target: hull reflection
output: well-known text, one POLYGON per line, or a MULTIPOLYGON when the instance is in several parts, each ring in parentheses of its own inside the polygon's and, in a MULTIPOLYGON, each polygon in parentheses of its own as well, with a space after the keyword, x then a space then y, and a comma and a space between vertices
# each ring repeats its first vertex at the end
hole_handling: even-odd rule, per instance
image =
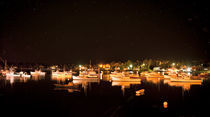
POLYGON ((200 82, 173 82, 167 81, 169 82, 163 82, 166 83, 170 86, 179 87, 183 87, 181 88, 185 91, 189 91, 192 85, 202 85, 202 83, 200 82))
POLYGON ((161 80, 161 78, 151 78, 147 77, 146 80, 148 82, 150 82, 154 84, 159 84, 161 80))
POLYGON ((131 85, 139 85, 142 83, 140 82, 123 82, 125 81, 121 82, 117 81, 118 82, 113 81, 112 84, 112 86, 120 86, 124 97, 125 93, 125 89, 127 88, 130 88, 131 85))

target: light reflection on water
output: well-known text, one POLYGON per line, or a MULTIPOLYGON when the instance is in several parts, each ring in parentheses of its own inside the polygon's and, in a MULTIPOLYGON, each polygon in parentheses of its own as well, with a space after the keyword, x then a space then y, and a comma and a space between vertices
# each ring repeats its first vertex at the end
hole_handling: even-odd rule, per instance
POLYGON ((33 76, 32 75, 31 80, 35 81, 44 80, 45 78, 45 76, 40 76, 36 75, 38 76, 33 76))
POLYGON ((113 81, 112 84, 112 86, 120 86, 121 88, 121 90, 124 97, 125 93, 125 89, 127 88, 130 88, 131 85, 139 85, 142 83, 140 82, 117 82, 113 81))
POLYGON ((198 85, 199 86, 203 84, 200 82, 196 83, 198 82, 172 82, 169 80, 164 80, 164 84, 168 84, 169 86, 176 87, 180 87, 184 90, 182 91, 189 91, 190 90, 192 85, 198 85))
MULTIPOLYGON (((110 105, 115 105, 115 101, 119 99, 120 101, 120 96, 129 100, 135 100, 135 105, 131 105, 131 109, 139 108, 139 105, 145 104, 143 105, 146 106, 150 105, 153 108, 162 108, 158 110, 166 112, 169 110, 176 110, 176 105, 180 105, 183 106, 184 102, 188 99, 190 95, 179 95, 184 91, 188 91, 195 92, 194 96, 199 99, 199 94, 198 90, 201 91, 198 87, 192 88, 192 86, 201 86, 204 84, 198 83, 184 83, 170 82, 170 80, 161 78, 146 78, 142 79, 142 82, 110 82, 110 78, 109 75, 103 75, 103 77, 99 79, 81 80, 73 80, 73 81, 63 78, 54 78, 42 77, 20 78, 0 78, 0 89, 14 89, 16 88, 15 84, 28 84, 33 85, 35 80, 37 87, 41 81, 45 81, 40 85, 45 85, 40 89, 47 87, 48 84, 52 85, 50 94, 57 95, 63 94, 67 95, 71 97, 77 96, 82 97, 86 97, 91 100, 93 98, 96 100, 104 96, 103 101, 105 101, 107 97, 110 101, 110 105), (184 96, 188 97, 180 101, 179 96, 184 96), (140 91, 142 88, 145 92, 136 94, 136 91, 140 91), (94 96, 90 95, 94 93, 94 96), (94 98, 95 95, 97 99, 94 98), (116 97, 116 100, 113 99, 116 97)), ((27 86, 20 90, 27 90, 27 86)), ((199 101, 192 98, 193 102, 199 101)), ((48 90, 43 90, 44 93, 47 93, 48 90)), ((72 98, 76 101, 78 99, 72 98)), ((92 103, 98 103, 96 102, 92 101, 92 103)), ((82 101, 79 98, 78 101, 82 101)), ((84 101, 83 101, 81 102, 89 103, 84 101)), ((55 98, 54 101, 58 98, 55 98)), ((36 91, 39 92, 40 90, 36 91)), ((68 101, 70 100, 65 100, 68 101)), ((62 106, 64 105, 59 105, 62 106)), ((129 107, 130 109, 130 104, 129 107)))
MULTIPOLYGON (((91 84, 95 83, 99 85, 100 83, 100 81, 106 81, 110 82, 112 87, 120 87, 123 95, 125 94, 125 89, 133 88, 130 86, 133 85, 141 86, 141 82, 115 82, 110 80, 109 74, 105 74, 107 75, 100 76, 100 79, 96 79, 80 80, 72 80, 68 78, 60 78, 52 77, 51 80, 57 82, 54 84, 55 88, 54 90, 66 90, 70 93, 79 92, 81 92, 81 90, 84 90, 85 95, 87 95, 87 90, 88 88, 91 89, 91 84)), ((189 91, 192 85, 202 85, 202 83, 198 83, 182 82, 172 82, 168 79, 158 78, 144 78, 146 79, 142 79, 142 81, 158 85, 161 85, 161 81, 164 85, 167 85, 173 87, 180 87, 184 90, 182 91, 189 91)), ((29 81, 36 81, 45 80, 46 77, 44 76, 34 76, 30 78, 14 77, 1 77, 1 81, 4 81, 4 83, 1 82, 1 85, 9 85, 9 83, 12 87, 15 83, 26 83, 29 81)))
MULTIPOLYGON (((52 77, 51 80, 57 82, 55 83, 54 84, 55 88, 53 89, 56 91, 66 91, 69 93, 73 93, 78 92, 82 93, 83 91, 86 96, 89 89, 91 92, 91 84, 95 84, 100 85, 100 81, 106 81, 110 82, 112 87, 120 87, 122 95, 124 96, 126 92, 125 90, 128 89, 132 89, 131 85, 132 86, 136 86, 140 87, 141 86, 141 82, 111 82, 110 79, 109 75, 105 74, 107 75, 100 76, 102 77, 99 79, 77 80, 75 80, 71 81, 71 79, 65 78, 60 78, 52 77)), ((167 85, 171 87, 180 87, 184 90, 182 91, 189 91, 192 85, 203 85, 200 83, 194 83, 176 82, 172 82, 168 79, 158 78, 146 78, 141 80, 148 83, 151 83, 157 85, 158 90, 160 90, 160 87, 161 83, 165 85, 167 85)), ((26 83, 30 81, 36 81, 45 80, 45 76, 34 76, 30 78, 8 77, 4 78, 0 78, 3 79, 5 83, 4 85, 11 85, 12 88, 15 83, 26 83)))

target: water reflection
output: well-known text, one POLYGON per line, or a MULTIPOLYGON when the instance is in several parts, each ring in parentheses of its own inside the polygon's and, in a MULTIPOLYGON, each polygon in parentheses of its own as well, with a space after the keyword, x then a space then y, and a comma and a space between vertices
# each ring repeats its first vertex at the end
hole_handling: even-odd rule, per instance
POLYGON ((126 88, 130 88, 131 85, 139 85, 142 83, 140 82, 117 82, 113 81, 112 84, 112 86, 120 86, 122 91, 123 97, 125 94, 125 90, 126 88))
POLYGON ((169 102, 165 101, 163 102, 163 106, 165 109, 168 108, 168 103, 169 102))
POLYGON ((51 80, 56 81, 56 82, 61 84, 66 83, 68 83, 72 81, 72 78, 58 77, 52 77, 51 80))
POLYGON ((86 80, 73 80, 73 84, 82 86, 82 90, 83 89, 86 96, 87 96, 87 93, 88 87, 91 91, 91 84, 94 83, 100 83, 100 80, 98 79, 90 79, 86 80))
POLYGON ((36 81, 42 80, 45 79, 45 76, 41 76, 35 75, 37 76, 33 76, 32 75, 31 80, 36 81))
MULTIPOLYGON (((47 108, 54 108, 56 102, 56 107, 61 107, 60 112, 69 111, 69 108, 71 108, 73 112, 77 112, 81 111, 89 112, 92 110, 93 113, 100 110, 109 110, 115 108, 115 104, 116 105, 123 103, 127 100, 125 104, 125 108, 123 107, 122 111, 129 109, 129 112, 138 112, 150 109, 148 112, 155 109, 155 111, 161 107, 162 112, 174 112, 178 110, 179 111, 185 108, 200 108, 202 103, 199 102, 203 100, 204 103, 207 100, 208 96, 204 97, 205 95, 200 95, 203 91, 205 93, 209 89, 204 90, 205 84, 203 88, 198 89, 198 87, 193 88, 189 93, 191 95, 187 95, 186 100, 182 100, 182 96, 186 96, 179 93, 184 90, 190 90, 192 85, 203 85, 200 83, 174 82, 171 82, 170 79, 156 78, 142 78, 142 82, 110 82, 109 74, 105 74, 99 79, 72 80, 67 78, 51 78, 47 76, 43 77, 20 78, 16 77, 2 77, 0 82, 2 94, 4 93, 5 99, 17 99, 15 101, 21 100, 28 99, 32 100, 33 104, 29 103, 32 107, 35 104, 42 106, 42 102, 50 106, 47 108), (17 82, 29 83, 29 85, 13 85, 17 82), (7 90, 11 88, 11 87, 4 86, 7 84, 13 84, 12 90, 7 90), (109 103, 110 107, 104 108, 98 108, 104 105, 107 106, 109 103), (59 103, 57 99, 62 99, 63 103, 59 103), (81 105, 83 105, 81 110, 77 108, 81 108, 81 105), (32 81, 38 81, 36 82, 30 82, 32 81), (200 96, 203 96, 201 100, 200 96), (39 100, 37 102, 37 96, 39 100), (181 86, 183 90, 180 89, 181 86), (41 100, 44 99, 44 101, 41 100)), ((28 102, 20 101, 21 105, 25 103, 24 107, 28 108, 28 102)), ((8 108, 13 107, 11 106, 9 105, 8 108)), ((169 113, 172 115, 175 113, 169 113)), ((209 83, 209 81, 204 83, 209 83)), ((2 100, 5 101, 9 100, 2 100)))
POLYGON ((148 82, 155 84, 159 84, 161 80, 161 78, 151 78, 147 77, 146 80, 148 82))
MULTIPOLYGON (((21 77, 16 77, 10 76, 12 77, 8 77, 4 78, 6 79, 6 82, 9 81, 9 83, 12 87, 15 82, 27 83, 26 82, 31 78, 21 77)), ((7 84, 8 83, 6 83, 6 84, 7 84)))
POLYGON ((168 84, 169 86, 178 87, 183 87, 181 88, 185 91, 189 91, 192 85, 202 85, 202 83, 200 82, 172 82, 169 80, 164 80, 164 84, 168 84))
POLYGON ((44 77, 46 76, 39 76, 25 77, 10 76, 2 76, 0 77, 4 84, 1 83, 1 85, 6 86, 7 85, 11 85, 12 86, 16 83, 27 83, 29 81, 38 81, 46 78, 44 77))
POLYGON ((103 74, 101 80, 106 81, 111 81, 110 74, 103 74))
POLYGON ((136 91, 136 96, 139 96, 144 95, 145 89, 141 89, 136 91))
POLYGON ((79 87, 80 88, 79 86, 74 84, 71 82, 67 83, 69 84, 55 84, 55 89, 53 90, 65 90, 69 93, 77 92, 81 92, 80 91, 79 87))
MULTIPOLYGON (((71 78, 57 77, 52 77, 51 79, 52 81, 56 81, 55 86, 55 90, 65 90, 71 93, 84 91, 85 95, 87 95, 88 90, 91 90, 91 87, 92 83, 96 83, 100 84, 100 81, 110 81, 110 75, 108 74, 101 74, 100 77, 100 79, 90 79, 72 80, 71 78)), ((186 82, 171 82, 170 79, 155 78, 151 78, 147 77, 146 79, 145 77, 145 81, 151 83, 156 84, 159 86, 158 89, 160 88, 161 83, 166 84, 173 87, 180 87, 185 91, 189 91, 192 85, 202 85, 202 83, 186 82)), ((5 85, 10 84, 11 86, 15 85, 13 84, 18 82, 22 83, 25 83, 29 81, 29 80, 34 81, 38 81, 43 80, 47 77, 45 76, 33 76, 30 78, 19 77, 15 77, 9 76, 11 77, 1 77, 1 79, 4 83, 5 81, 5 85)), ((140 82, 118 82, 112 81, 111 84, 112 87, 116 87, 116 86, 120 87, 123 95, 125 95, 125 90, 128 89, 132 89, 131 85, 139 85, 142 83, 140 82)), ((2 83, 1 83, 2 85, 4 84, 2 83)), ((49 82, 48 80, 47 82, 49 82)), ((137 95, 139 95, 138 93, 137 95)))
POLYGON ((100 79, 79 79, 71 81, 70 82, 68 78, 52 78, 52 80, 56 80, 58 82, 55 85, 55 90, 59 90, 61 91, 65 90, 69 92, 67 93, 81 92, 83 90, 85 95, 87 96, 87 92, 89 88, 91 91, 91 84, 94 83, 100 83, 100 79))

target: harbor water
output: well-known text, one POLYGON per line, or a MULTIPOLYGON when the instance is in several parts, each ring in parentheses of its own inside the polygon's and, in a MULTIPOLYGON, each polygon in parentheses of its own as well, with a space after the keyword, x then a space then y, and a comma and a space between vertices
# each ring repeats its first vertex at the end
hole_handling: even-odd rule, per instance
POLYGON ((108 76, 103 75, 100 79, 92 80, 81 80, 57 79, 51 78, 50 74, 43 77, 21 78, 10 79, 3 77, 0 78, 0 99, 1 103, 0 116, 4 116, 58 116, 83 117, 87 116, 96 117, 110 117, 145 116, 193 116, 195 117, 208 115, 210 100, 209 92, 210 90, 210 81, 206 77, 201 84, 185 83, 173 83, 160 78, 144 78, 139 82, 111 82, 108 76), (143 93, 137 93, 136 91, 140 90, 143 89, 143 93))

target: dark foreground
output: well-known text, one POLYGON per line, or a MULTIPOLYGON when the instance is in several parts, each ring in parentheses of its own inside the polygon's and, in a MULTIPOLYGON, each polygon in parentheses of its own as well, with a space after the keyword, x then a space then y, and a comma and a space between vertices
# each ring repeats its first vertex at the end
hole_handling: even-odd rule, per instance
POLYGON ((210 82, 207 78, 203 81, 202 85, 193 85, 189 88, 177 86, 170 86, 169 84, 165 84, 162 79, 158 80, 151 80, 143 79, 142 84, 131 84, 130 87, 124 84, 121 84, 117 86, 112 86, 111 82, 102 80, 99 82, 82 82, 79 84, 69 83, 74 85, 67 87, 62 87, 58 88, 53 84, 58 84, 59 81, 51 80, 50 75, 46 77, 38 80, 30 79, 24 82, 16 81, 12 82, 1 77, 0 84, 0 99, 1 103, 0 110, 0 114, 2 117, 7 116, 19 116, 23 117, 38 116, 65 116, 76 117, 80 116, 93 117, 107 117, 147 116, 177 116, 196 117, 209 115, 210 106, 210 82), (137 97, 135 91, 140 89, 145 89, 145 94, 137 97), (168 107, 166 108, 163 107, 163 103, 164 101, 168 102, 168 107))

